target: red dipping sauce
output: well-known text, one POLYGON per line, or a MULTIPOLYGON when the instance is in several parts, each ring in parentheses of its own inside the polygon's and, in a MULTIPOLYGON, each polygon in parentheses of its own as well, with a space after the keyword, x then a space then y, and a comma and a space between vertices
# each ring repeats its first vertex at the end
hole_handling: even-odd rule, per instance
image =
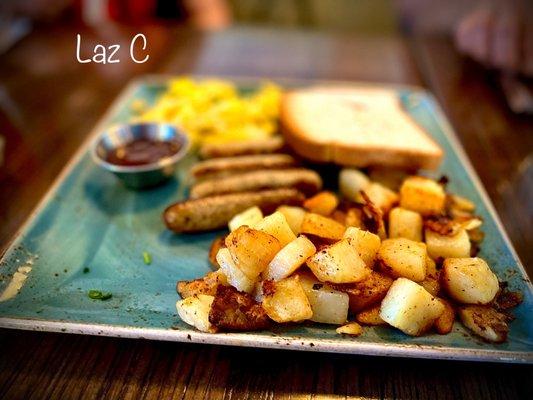
POLYGON ((106 156, 106 161, 112 164, 122 166, 138 166, 154 163, 164 158, 169 157, 177 153, 181 149, 181 144, 176 141, 161 141, 142 138, 144 139, 136 139, 128 143, 109 152, 106 156))

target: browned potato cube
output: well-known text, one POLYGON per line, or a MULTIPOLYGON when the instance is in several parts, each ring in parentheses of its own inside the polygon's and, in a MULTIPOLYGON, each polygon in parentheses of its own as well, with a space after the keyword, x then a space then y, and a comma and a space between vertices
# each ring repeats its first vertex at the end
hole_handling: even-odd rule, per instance
POLYGON ((422 243, 403 238, 397 238, 393 239, 387 239, 382 242, 378 255, 379 260, 381 261, 383 270, 391 275, 395 277, 404 277, 417 282, 423 281, 426 276, 426 260, 427 256, 426 245, 422 243))
POLYGON ((323 191, 306 200, 303 204, 303 207, 309 211, 309 212, 327 216, 329 215, 335 210, 339 203, 337 196, 333 192, 323 191))
POLYGON ((304 217, 301 227, 301 233, 313 235, 322 238, 330 240, 341 240, 346 229, 344 225, 334 220, 315 213, 307 213, 304 217))
POLYGON ((404 181, 400 189, 400 206, 403 208, 418 212, 424 216, 426 215, 439 214, 444 210, 446 198, 446 195, 442 185, 431 179, 419 176, 411 176, 404 181))
POLYGON ((279 281, 274 281, 268 280, 263 282, 263 298, 262 305, 269 317, 278 323, 293 322, 298 322, 312 318, 313 312, 305 291, 299 281, 299 277, 296 275, 289 278, 286 278, 279 281))
POLYGON ((375 206, 379 207, 386 214, 394 205, 398 203, 399 198, 398 194, 386 187, 378 183, 373 182, 364 189, 364 191, 375 206))
POLYGON ((385 275, 375 271, 372 271, 370 275, 364 280, 357 283, 347 284, 331 285, 337 290, 345 292, 349 295, 349 308, 352 313, 356 313, 380 302, 385 296, 393 282, 393 279, 385 275))
POLYGON ((445 307, 443 303, 426 291, 423 287, 408 279, 404 278, 398 278, 393 284, 386 295, 381 304, 380 314, 381 318, 389 324, 399 329, 408 335, 419 336, 431 327, 437 318, 441 316, 444 311, 445 307))
POLYGON ((315 322, 340 325, 345 323, 347 319, 349 306, 349 298, 347 294, 333 289, 329 284, 325 284, 317 280, 315 276, 307 271, 303 270, 298 272, 298 276, 301 284, 307 296, 313 311, 313 316, 309 319, 315 322))
POLYGON ((470 212, 476 211, 475 210, 475 205, 473 202, 466 198, 453 194, 454 195, 450 195, 451 205, 452 208, 455 208, 461 211, 470 212))
POLYGON ((236 215, 229 221, 228 226, 229 230, 233 231, 242 226, 249 226, 251 227, 263 219, 263 215, 261 210, 257 206, 253 206, 240 213, 236 215))
POLYGON ((262 231, 273 236, 278 240, 282 247, 284 246, 296 238, 296 236, 293 232, 284 214, 279 211, 277 211, 272 214, 265 217, 260 221, 254 225, 255 229, 262 231))
POLYGON ((394 191, 398 191, 400 188, 404 180, 407 176, 407 172, 402 170, 396 169, 377 167, 373 167, 368 175, 371 181, 379 183, 388 188, 394 191))
POLYGON ((359 282, 370 276, 371 270, 350 243, 348 239, 344 239, 334 244, 326 247, 318 252, 307 260, 307 265, 318 279, 323 282, 344 283, 359 282))
POLYGON ((367 309, 362 311, 356 314, 356 321, 364 325, 376 326, 381 325, 386 325, 387 323, 381 318, 380 313, 380 306, 379 304, 367 309))
POLYGON ((449 258, 444 261, 441 276, 441 282, 443 287, 452 298, 457 301, 462 303, 479 304, 488 304, 494 299, 499 290, 499 282, 497 277, 491 270, 487 263, 482 258, 449 258))
POLYGON ((381 240, 379 236, 368 231, 365 231, 355 227, 348 227, 344 234, 344 238, 349 240, 361 257, 369 267, 373 266, 377 253, 381 245, 381 240))
POLYGON ((282 213, 284 215, 289 226, 295 235, 300 234, 301 228, 302 223, 306 212, 303 208, 294 206, 281 205, 283 206, 278 207, 277 211, 282 213))
POLYGON ((279 280, 287 277, 293 273, 297 269, 306 262, 307 259, 316 253, 316 249, 313 243, 304 236, 299 236, 280 250, 272 260, 262 275, 264 279, 268 279, 279 280))
POLYGON ((422 240, 422 229, 423 223, 421 215, 416 212, 398 207, 396 207, 389 212, 389 237, 394 238, 403 237, 414 241, 421 242, 422 240))
POLYGON ((216 268, 220 268, 220 266, 216 260, 216 256, 220 248, 225 247, 225 241, 226 235, 215 238, 211 244, 209 251, 208 258, 212 266, 216 268))
POLYGON ((191 296, 176 302, 176 307, 179 317, 186 323, 193 326, 203 332, 213 333, 217 331, 217 328, 209 322, 209 313, 214 300, 214 296, 200 294, 191 296))
POLYGON ((344 224, 348 227, 355 227, 363 229, 362 228, 364 227, 363 218, 363 211, 359 208, 349 208, 346 213, 345 219, 344 220, 344 224))
POLYGON ((217 261, 220 265, 220 269, 226 277, 229 284, 237 289, 237 290, 249 293, 253 293, 258 278, 252 279, 247 276, 241 269, 236 266, 230 253, 228 248, 224 247, 219 250, 216 257, 217 261))
POLYGON ((421 286, 423 286, 428 292, 434 296, 438 296, 440 289, 440 283, 438 278, 434 278, 429 276, 427 276, 425 280, 419 282, 421 286))
POLYGON ((231 232, 226 238, 225 243, 235 264, 239 269, 251 279, 256 279, 263 270, 265 270, 270 262, 281 249, 279 241, 273 236, 261 231, 244 226, 242 226, 231 232))
POLYGON ((426 278, 422 281, 420 283, 428 292, 434 296, 438 296, 440 289, 440 271, 437 270, 435 261, 428 256, 426 259, 426 278))
POLYGON ((177 291, 183 299, 192 296, 200 294, 211 295, 215 295, 218 285, 228 285, 227 278, 221 270, 217 270, 219 271, 210 272, 202 278, 190 281, 177 281, 177 291))
POLYGON ((471 243, 467 232, 463 229, 459 229, 459 231, 453 235, 441 235, 429 229, 426 229, 425 234, 425 239, 429 255, 434 259, 443 258, 450 258, 469 257, 471 248, 471 243))
POLYGON ((255 301, 253 297, 249 294, 241 292, 230 286, 220 286, 216 292, 209 313, 209 322, 219 330, 230 331, 245 331, 265 329, 270 325, 270 320, 261 305, 255 301))
POLYGON ((452 331, 455 318, 455 311, 451 304, 447 301, 443 299, 439 299, 444 306, 444 312, 435 320, 434 327, 436 331, 440 334, 444 335, 449 333, 452 331))

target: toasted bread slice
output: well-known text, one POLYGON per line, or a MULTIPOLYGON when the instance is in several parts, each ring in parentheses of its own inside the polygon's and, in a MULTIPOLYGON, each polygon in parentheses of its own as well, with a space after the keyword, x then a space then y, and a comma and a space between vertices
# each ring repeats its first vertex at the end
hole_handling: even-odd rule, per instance
POLYGON ((436 169, 440 164, 443 154, 442 150, 408 114, 404 112, 395 92, 387 89, 335 87, 314 87, 286 93, 282 99, 281 112, 281 122, 283 133, 287 142, 295 152, 304 157, 317 162, 333 162, 343 165, 359 167, 376 166, 385 166, 406 169, 436 169))

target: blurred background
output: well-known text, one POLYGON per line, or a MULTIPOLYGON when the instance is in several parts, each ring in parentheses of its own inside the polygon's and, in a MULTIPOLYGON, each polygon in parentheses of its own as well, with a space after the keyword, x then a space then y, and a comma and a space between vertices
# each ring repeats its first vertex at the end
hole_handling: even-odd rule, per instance
POLYGON ((391 34, 420 32, 452 36, 460 50, 489 67, 533 75, 533 32, 532 28, 533 6, 530 1, 524 0, 295 0, 82 0, 3 0, 0 4, 0 51, 5 51, 39 24, 70 24, 75 23, 96 28, 115 23, 136 26, 163 22, 190 26, 198 29, 211 30, 223 29, 235 25, 248 25, 275 28, 298 28, 386 35, 391 34))
POLYGON ((114 99, 132 78, 147 73, 181 74, 185 73, 373 81, 426 86, 437 95, 504 220, 525 262, 533 260, 533 169, 532 165, 533 135, 533 1, 522 0, 128 0, 0 0, 0 204, 0 243, 6 243, 114 99), (96 45, 121 44, 117 64, 77 63, 76 58, 76 34, 81 36, 80 53, 83 58, 90 58, 96 45), (129 60, 129 44, 136 33, 146 34, 148 61, 139 65, 129 60))

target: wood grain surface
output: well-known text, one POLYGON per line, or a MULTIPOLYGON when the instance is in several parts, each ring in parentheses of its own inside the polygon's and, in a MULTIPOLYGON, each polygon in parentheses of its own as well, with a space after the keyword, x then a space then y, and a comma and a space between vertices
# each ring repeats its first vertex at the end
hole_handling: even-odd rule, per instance
MULTIPOLYGON (((4 248, 96 122, 130 79, 144 73, 186 73, 377 81, 424 85, 433 90, 446 111, 499 213, 531 276, 533 263, 533 230, 532 179, 533 122, 531 118, 512 115, 503 103, 494 79, 477 65, 460 58, 447 39, 422 37, 407 41, 397 36, 379 37, 320 33, 309 31, 236 28, 216 34, 204 34, 171 27, 155 26, 143 28, 150 46, 149 63, 136 65, 125 62, 104 67, 75 62, 75 34, 81 32, 88 49, 98 41, 127 43, 139 28, 109 28, 98 32, 71 26, 53 27, 42 26, 0 58, 0 131, 6 138, 5 162, 0 171, 0 248, 4 248)), ((108 399, 227 398, 231 399, 314 398, 524 399, 533 393, 533 370, 527 366, 522 366, 363 357, 237 348, 18 331, 0 330, 0 399, 108 399)))

